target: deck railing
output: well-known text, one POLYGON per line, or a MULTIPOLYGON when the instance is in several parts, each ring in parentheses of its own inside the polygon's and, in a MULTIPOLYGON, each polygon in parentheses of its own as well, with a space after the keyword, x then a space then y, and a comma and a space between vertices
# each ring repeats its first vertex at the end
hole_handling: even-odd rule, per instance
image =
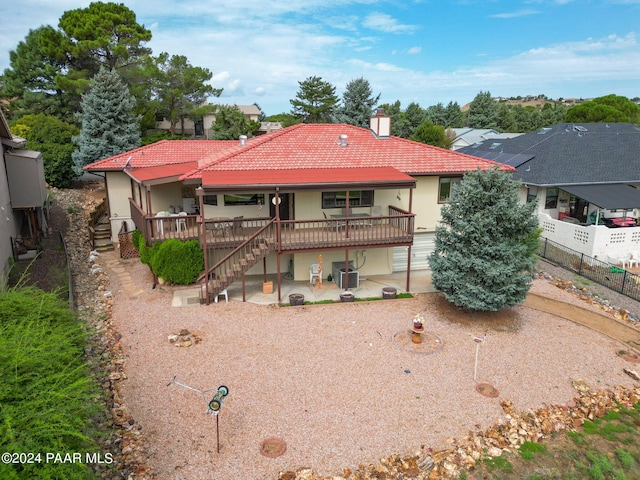
MULTIPOLYGON (((390 215, 382 216, 351 217, 276 221, 270 218, 235 218, 205 219, 204 223, 206 244, 210 247, 234 249, 249 239, 258 231, 271 222, 274 226, 273 237, 276 247, 282 252, 291 252, 307 250, 336 249, 358 247, 387 247, 413 244, 414 215, 404 210, 389 206, 390 215)), ((141 231, 149 244, 175 237, 181 240, 196 239, 202 242, 202 220, 199 215, 159 217, 145 215, 136 203, 131 201, 131 217, 137 229, 141 231)))

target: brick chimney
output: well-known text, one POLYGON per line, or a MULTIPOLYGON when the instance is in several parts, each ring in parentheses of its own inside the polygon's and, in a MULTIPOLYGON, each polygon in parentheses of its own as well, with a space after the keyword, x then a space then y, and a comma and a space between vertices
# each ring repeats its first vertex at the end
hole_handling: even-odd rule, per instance
POLYGON ((385 138, 390 136, 391 117, 385 115, 384 110, 385 109, 379 108, 376 111, 375 115, 370 118, 370 128, 376 137, 381 138, 385 138))

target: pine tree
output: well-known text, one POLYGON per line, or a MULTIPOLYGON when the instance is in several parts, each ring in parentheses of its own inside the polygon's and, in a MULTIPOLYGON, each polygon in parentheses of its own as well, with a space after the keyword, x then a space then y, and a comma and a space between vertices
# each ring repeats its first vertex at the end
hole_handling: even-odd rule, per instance
POLYGON ((140 145, 139 118, 133 114, 135 100, 131 95, 116 72, 101 68, 99 72, 91 79, 89 92, 82 96, 82 112, 77 114, 77 118, 81 121, 81 128, 80 135, 72 139, 79 147, 72 155, 75 171, 80 176, 83 166, 101 159, 106 158, 136 148, 140 145))
POLYGON ((481 129, 497 129, 499 120, 498 104, 492 99, 490 91, 478 93, 469 106, 469 109, 467 113, 467 125, 472 128, 481 129))
POLYGON ((369 128, 370 120, 375 106, 379 100, 380 94, 374 97, 368 80, 361 77, 348 82, 342 98, 343 105, 336 116, 337 123, 345 123, 366 128, 369 128))
POLYGON ((304 123, 330 123, 335 112, 337 103, 340 101, 335 94, 335 87, 321 78, 316 76, 312 76, 303 81, 299 82, 300 88, 296 95, 296 98, 289 100, 293 106, 291 114, 299 119, 304 123))
POLYGON ((540 232, 534 212, 535 202, 523 204, 519 202, 519 182, 512 181, 509 173, 494 168, 487 171, 468 172, 455 188, 451 199, 441 210, 441 224, 436 227, 435 250, 429 258, 434 286, 445 295, 448 301, 460 307, 481 311, 494 311, 521 303, 525 298, 532 283, 540 232))

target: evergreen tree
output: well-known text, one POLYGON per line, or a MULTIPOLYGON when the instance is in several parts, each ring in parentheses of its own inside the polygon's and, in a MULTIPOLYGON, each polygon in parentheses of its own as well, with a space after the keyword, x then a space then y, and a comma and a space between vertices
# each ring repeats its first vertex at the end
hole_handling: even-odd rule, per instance
POLYGON ((192 66, 184 55, 174 55, 170 57, 168 53, 164 52, 152 60, 152 65, 148 66, 151 72, 150 76, 154 102, 159 112, 163 114, 170 122, 170 133, 175 136, 177 123, 181 123, 182 134, 184 134, 184 119, 188 117, 191 111, 203 105, 209 95, 220 96, 222 89, 216 89, 205 83, 211 79, 212 73, 206 68, 192 66))
POLYGON ((405 111, 405 116, 412 128, 412 135, 415 133, 417 128, 428 118, 426 110, 421 107, 418 102, 411 102, 407 107, 405 111))
POLYGON ((342 98, 343 105, 336 116, 336 122, 343 123, 368 128, 370 124, 370 117, 372 116, 374 108, 379 100, 380 94, 374 97, 369 83, 365 78, 361 77, 348 82, 342 98))
POLYGON ((524 300, 532 283, 540 232, 535 214, 535 202, 520 204, 519 196, 520 183, 512 181, 509 173, 496 168, 486 171, 468 172, 454 190, 451 198, 441 211, 442 222, 436 228, 435 250, 429 258, 434 286, 451 302, 457 306, 480 311, 496 311, 502 308, 514 306, 524 300))
POLYGON ((80 135, 72 140, 80 147, 72 154, 75 169, 77 174, 81 174, 84 166, 90 163, 136 148, 140 145, 139 118, 132 113, 135 106, 135 99, 130 95, 128 90, 116 72, 102 68, 91 80, 89 92, 83 96, 81 104, 82 110, 77 116, 81 123, 80 135))
POLYGON ((464 126, 464 115, 458 103, 450 100, 446 107, 446 124, 442 126, 449 128, 460 128, 464 126))
POLYGON ((428 119, 434 124, 437 125, 446 126, 446 110, 443 104, 440 102, 435 105, 429 106, 426 111, 428 119))
POLYGON ((298 82, 300 87, 295 99, 291 99, 290 102, 293 106, 291 113, 298 118, 304 123, 330 123, 335 112, 337 103, 340 101, 335 94, 335 87, 328 82, 323 81, 320 77, 312 76, 303 81, 298 82))
POLYGON ((498 104, 493 100, 490 91, 478 93, 469 106, 467 121, 467 125, 471 128, 482 129, 498 129, 498 104))
POLYGON ((640 124, 640 108, 637 104, 625 97, 612 94, 606 96, 595 98, 592 100, 570 107, 566 114, 566 122, 628 122, 640 124))

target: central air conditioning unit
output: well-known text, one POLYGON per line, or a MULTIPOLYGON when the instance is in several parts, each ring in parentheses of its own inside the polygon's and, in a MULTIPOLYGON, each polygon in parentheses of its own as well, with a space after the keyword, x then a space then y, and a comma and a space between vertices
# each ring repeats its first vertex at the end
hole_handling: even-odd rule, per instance
POLYGON ((348 271, 347 270, 345 262, 332 262, 332 273, 334 281, 341 289, 347 288, 347 274, 348 274, 348 289, 359 288, 359 271, 354 268, 352 260, 350 261, 348 271))

